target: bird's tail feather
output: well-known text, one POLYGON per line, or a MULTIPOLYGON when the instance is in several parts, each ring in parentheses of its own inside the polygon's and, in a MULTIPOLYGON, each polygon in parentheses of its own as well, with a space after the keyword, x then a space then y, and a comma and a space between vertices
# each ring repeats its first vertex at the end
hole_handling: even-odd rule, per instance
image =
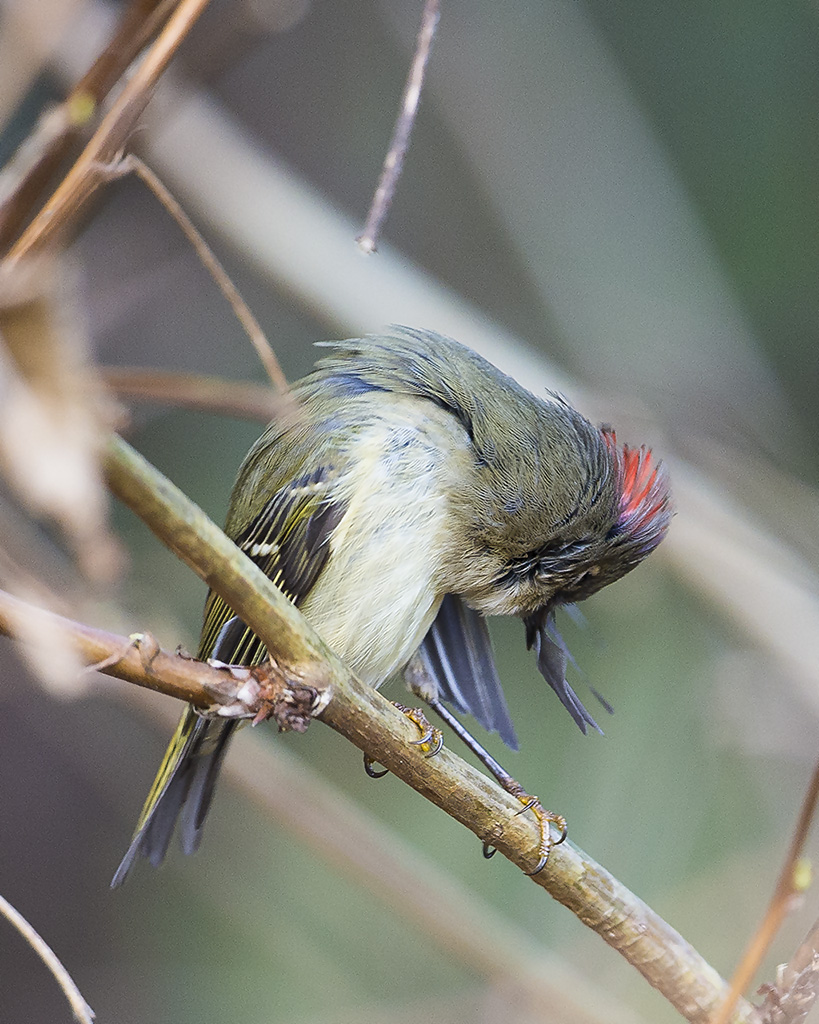
POLYGON ((146 857, 155 868, 160 865, 167 851, 177 820, 180 824, 181 843, 185 853, 191 853, 198 847, 203 823, 212 799, 216 781, 229 739, 237 724, 234 720, 202 718, 192 707, 187 707, 170 742, 155 780, 143 807, 131 843, 111 882, 112 889, 121 886, 139 855, 146 857))

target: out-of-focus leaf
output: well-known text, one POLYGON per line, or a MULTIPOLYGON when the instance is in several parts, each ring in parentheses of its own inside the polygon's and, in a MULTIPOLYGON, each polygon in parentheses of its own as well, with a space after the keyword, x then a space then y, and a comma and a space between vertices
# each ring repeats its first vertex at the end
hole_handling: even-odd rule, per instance
POLYGON ((113 420, 113 410, 87 363, 85 343, 70 294, 64 269, 51 260, 39 260, 31 264, 0 266, 0 469, 12 489, 34 515, 59 527, 85 576, 95 584, 112 580, 120 562, 117 546, 107 526, 107 496, 101 477, 98 455, 100 440, 113 420))

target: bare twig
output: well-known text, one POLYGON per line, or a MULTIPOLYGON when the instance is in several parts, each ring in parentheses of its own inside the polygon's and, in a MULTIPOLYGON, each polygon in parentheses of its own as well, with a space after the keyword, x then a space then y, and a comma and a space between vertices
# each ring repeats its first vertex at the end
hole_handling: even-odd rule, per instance
POLYGON ((793 898, 800 890, 798 878, 798 864, 814 816, 819 795, 819 763, 817 763, 805 796, 786 857, 765 915, 743 956, 730 984, 730 990, 723 1004, 713 1018, 710 1024, 726 1024, 740 995, 747 988, 791 906, 793 898))
MULTIPOLYGON (((307 846, 334 873, 341 872, 410 927, 415 926, 425 942, 430 942, 502 991, 514 993, 515 1020, 550 1021, 559 1005, 561 1024, 639 1024, 641 1017, 588 975, 572 967, 544 943, 489 904, 483 902, 468 879, 462 883, 423 854, 416 843, 405 840, 378 815, 368 811, 297 754, 246 730, 224 765, 225 778, 279 829, 283 828, 307 846)), ((135 708, 173 729, 176 709, 167 702, 150 706, 140 701, 135 708)), ((209 885, 207 877, 199 879, 214 899, 231 900, 230 888, 209 885)), ((476 848, 473 871, 480 873, 486 867, 476 848)), ((241 863, 234 862, 241 878, 241 863)))
POLYGON ((819 992, 819 920, 813 926, 788 963, 778 967, 776 985, 763 985, 759 991, 765 993, 765 999, 759 1010, 765 1024, 802 1024, 815 1003, 819 992))
POLYGON ((413 126, 415 122, 426 70, 439 17, 439 0, 426 0, 424 7, 414 55, 401 100, 401 105, 376 191, 368 214, 363 232, 356 240, 364 253, 373 253, 376 249, 378 236, 388 213, 397 183, 400 177, 413 126))
POLYGON ((169 15, 175 0, 132 0, 123 12, 112 38, 87 71, 73 87, 63 102, 45 112, 32 132, 3 171, 0 194, 0 253, 14 240, 58 168, 82 133, 89 127, 110 90, 143 47, 161 27, 169 15))
MULTIPOLYGON (((430 760, 406 741, 415 737, 414 727, 383 697, 351 674, 277 588, 192 502, 120 439, 112 439, 105 464, 110 487, 179 557, 220 594, 266 645, 282 675, 293 683, 305 683, 320 692, 327 703, 318 717, 523 869, 531 869, 538 843, 538 829, 524 815, 516 814, 520 807, 491 781, 446 749, 430 760)), ((672 928, 600 866, 570 843, 555 848, 547 868, 531 879, 566 906, 641 972, 690 1021, 705 1024, 724 999, 726 986, 715 970, 672 928)), ((759 1021, 749 1004, 739 1003, 731 1019, 735 1024, 759 1021)))
POLYGON ((268 340, 255 317, 218 259, 180 204, 156 174, 137 156, 130 154, 112 166, 115 173, 134 173, 144 182, 177 224, 195 251, 200 261, 210 274, 245 330, 274 388, 280 393, 287 391, 287 382, 278 360, 268 340))
MULTIPOLYGON (((19 638, 19 623, 27 617, 36 616, 36 621, 60 633, 67 644, 77 651, 89 670, 98 671, 190 703, 204 709, 219 704, 229 705, 237 700, 239 691, 246 681, 246 671, 215 668, 205 663, 163 651, 149 634, 133 634, 128 638, 76 622, 32 605, 0 589, 0 633, 19 638)), ((249 707, 248 716, 255 710, 249 707)))
POLYGON ((268 386, 214 377, 148 368, 126 367, 104 367, 99 370, 103 380, 119 397, 226 415, 267 423, 281 412, 281 400, 268 386))
POLYGON ((96 1015, 85 1001, 70 975, 57 956, 35 929, 4 897, 0 896, 0 912, 18 931, 34 951, 41 959, 52 974, 65 995, 75 1017, 82 1024, 92 1024, 96 1015))
POLYGON ((206 6, 209 0, 180 0, 178 6, 111 108, 78 159, 44 207, 37 215, 5 258, 14 262, 53 243, 77 215, 85 203, 104 179, 104 167, 112 162, 121 151, 150 98, 154 87, 178 48, 206 6))

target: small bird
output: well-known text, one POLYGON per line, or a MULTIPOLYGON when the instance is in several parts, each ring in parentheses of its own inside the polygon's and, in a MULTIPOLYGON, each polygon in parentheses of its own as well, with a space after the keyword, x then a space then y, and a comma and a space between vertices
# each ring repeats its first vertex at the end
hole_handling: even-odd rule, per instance
MULTIPOLYGON (((442 700, 496 733, 514 750, 518 744, 495 666, 485 616, 511 615, 521 618, 540 671, 582 731, 598 727, 565 678, 568 653, 554 625, 555 608, 583 600, 636 567, 662 540, 672 515, 667 473, 647 448, 619 445, 613 430, 594 426, 557 394, 536 397, 467 347, 427 330, 394 328, 386 335, 329 343, 315 370, 292 388, 292 410, 271 423, 245 457, 231 496, 225 532, 294 602, 325 641, 360 679, 376 688, 403 671, 413 690, 451 720, 442 700)), ((201 716, 189 706, 173 736, 112 886, 122 883, 139 854, 158 867, 165 855, 178 819, 183 851, 195 852, 235 721, 201 716)), ((256 666, 267 660, 266 648, 217 593, 208 594, 198 657, 256 666)), ((538 871, 549 855, 549 822, 565 827, 565 820, 544 810, 459 726, 504 786, 537 814, 542 833, 538 871)))

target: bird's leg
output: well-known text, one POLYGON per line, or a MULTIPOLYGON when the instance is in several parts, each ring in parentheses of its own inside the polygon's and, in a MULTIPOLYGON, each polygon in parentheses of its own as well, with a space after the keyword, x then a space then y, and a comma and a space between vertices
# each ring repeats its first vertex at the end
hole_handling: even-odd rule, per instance
MULTIPOLYGON (((394 706, 415 724, 421 732, 421 736, 417 739, 408 742, 412 745, 418 745, 423 748, 425 757, 435 756, 441 749, 443 745, 443 735, 440 729, 433 727, 421 708, 411 708, 397 702, 392 702, 394 706)), ((364 759, 365 772, 372 778, 381 778, 388 774, 388 770, 376 771, 373 767, 375 761, 365 754, 364 759)))
MULTIPOLYGON (((539 859, 534 869, 525 873, 534 876, 545 867, 552 847, 563 842, 567 834, 567 823, 563 816, 544 809, 538 798, 528 794, 518 782, 504 770, 502 766, 497 762, 448 709, 435 698, 425 698, 430 707, 446 722, 495 778, 504 790, 521 802, 522 806, 518 814, 531 810, 539 825, 541 837, 538 849, 539 859), (557 840, 552 839, 550 827, 553 823, 561 833, 557 840)), ((496 852, 489 843, 484 842, 483 847, 484 856, 488 859, 496 852)))

